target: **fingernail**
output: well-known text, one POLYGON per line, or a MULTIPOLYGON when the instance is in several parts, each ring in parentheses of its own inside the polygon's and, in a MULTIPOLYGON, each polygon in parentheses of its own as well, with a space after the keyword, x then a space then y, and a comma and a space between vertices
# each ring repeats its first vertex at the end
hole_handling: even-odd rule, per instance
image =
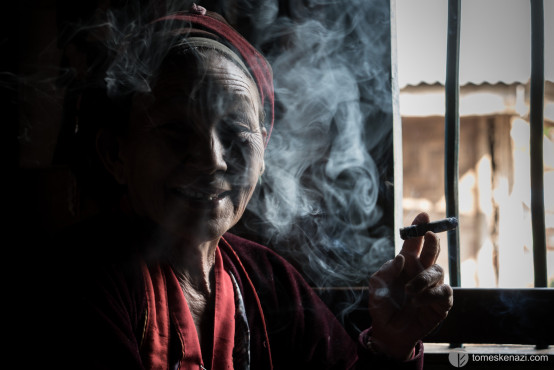
POLYGON ((403 261, 403 257, 400 255, 398 255, 394 258, 393 263, 395 268, 398 269, 402 268, 403 261))

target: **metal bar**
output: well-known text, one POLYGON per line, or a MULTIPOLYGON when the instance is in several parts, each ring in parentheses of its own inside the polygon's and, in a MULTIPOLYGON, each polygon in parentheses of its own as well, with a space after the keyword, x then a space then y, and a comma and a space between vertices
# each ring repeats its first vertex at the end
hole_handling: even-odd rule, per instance
MULTIPOLYGON (((459 139, 459 111, 458 107, 459 89, 459 57, 460 35, 460 24, 461 0, 449 0, 448 9, 447 65, 446 69, 445 96, 445 180, 446 216, 458 218, 458 174, 459 170, 458 163, 459 139)), ((460 261, 459 238, 459 229, 457 228, 448 232, 447 236, 448 242, 448 248, 450 285, 454 287, 460 287, 460 261)))
POLYGON ((545 224, 544 189, 543 146, 543 119, 544 97, 544 11, 543 0, 531 0, 531 70, 530 93, 530 158, 531 180, 531 208, 533 243, 534 277, 535 287, 547 287, 546 245, 545 224))

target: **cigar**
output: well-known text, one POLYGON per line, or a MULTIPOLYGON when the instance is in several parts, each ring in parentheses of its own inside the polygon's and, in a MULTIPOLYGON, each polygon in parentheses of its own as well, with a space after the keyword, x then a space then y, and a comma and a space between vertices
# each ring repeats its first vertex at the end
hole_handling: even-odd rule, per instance
POLYGON ((431 231, 437 233, 455 229, 458 225, 458 220, 454 217, 451 217, 443 219, 424 224, 413 225, 401 228, 400 230, 400 237, 404 240, 425 235, 426 231, 431 231))

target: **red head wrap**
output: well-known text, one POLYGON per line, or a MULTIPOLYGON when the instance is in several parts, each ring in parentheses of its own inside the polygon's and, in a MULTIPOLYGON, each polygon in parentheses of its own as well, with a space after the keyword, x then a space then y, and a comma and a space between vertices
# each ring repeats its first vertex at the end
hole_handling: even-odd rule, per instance
POLYGON ((274 120, 274 94, 272 70, 268 62, 257 49, 253 46, 241 35, 225 21, 225 19, 217 13, 208 11, 203 7, 193 4, 191 8, 188 12, 181 12, 168 15, 157 19, 153 23, 164 22, 171 22, 171 29, 178 30, 180 34, 189 34, 198 37, 206 37, 220 42, 225 45, 230 46, 244 62, 255 81, 261 98, 261 103, 269 109, 270 113, 270 119, 266 145, 269 140, 273 126, 274 120))

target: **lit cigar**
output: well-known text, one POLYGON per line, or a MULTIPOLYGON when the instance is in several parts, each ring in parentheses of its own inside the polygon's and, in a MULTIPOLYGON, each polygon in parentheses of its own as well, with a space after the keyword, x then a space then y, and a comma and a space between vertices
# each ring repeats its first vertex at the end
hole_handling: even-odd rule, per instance
POLYGON ((458 220, 454 217, 451 217, 443 219, 424 224, 414 225, 406 227, 400 229, 400 237, 404 240, 415 237, 423 236, 427 231, 431 231, 436 233, 441 232, 447 231, 455 229, 458 225, 458 220))

